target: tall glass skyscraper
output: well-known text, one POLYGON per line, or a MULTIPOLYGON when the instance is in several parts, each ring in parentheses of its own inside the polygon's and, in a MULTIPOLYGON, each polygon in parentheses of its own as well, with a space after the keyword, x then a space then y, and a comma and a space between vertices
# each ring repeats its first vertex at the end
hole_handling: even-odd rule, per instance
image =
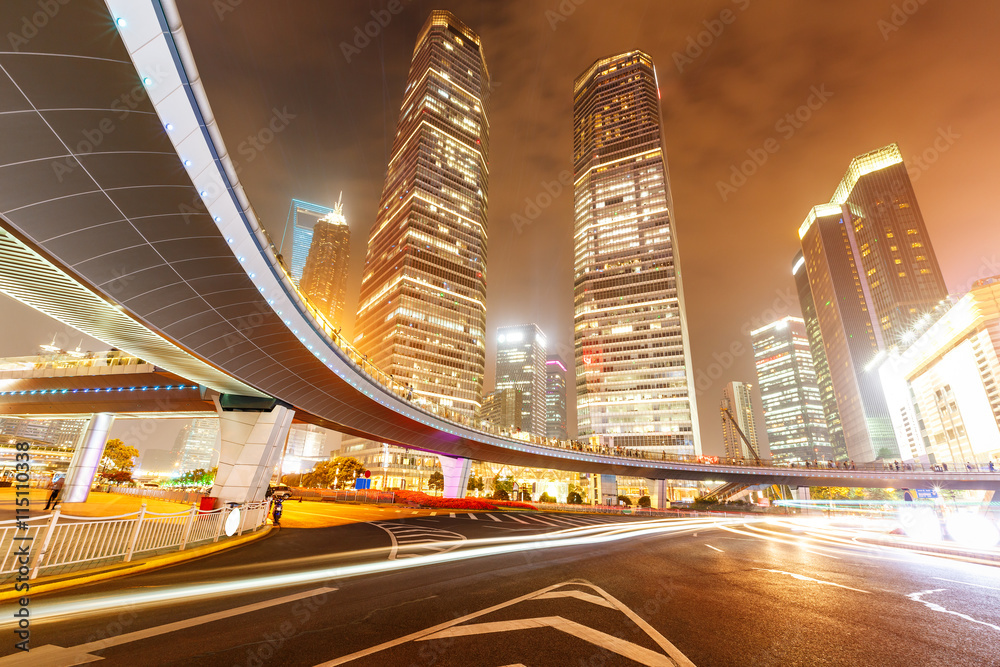
POLYGON ((816 460, 831 460, 833 452, 829 442, 823 408, 803 319, 788 316, 751 332, 755 361, 771 456, 775 461, 800 462, 816 460))
POLYGON ((497 330, 497 353, 495 379, 496 390, 511 388, 518 389, 521 393, 523 402, 522 407, 521 429, 541 437, 545 437, 546 427, 546 338, 535 324, 502 327, 497 330))
POLYGON ((579 433, 613 446, 692 454, 701 452, 676 234, 660 120, 659 94, 653 60, 642 51, 631 51, 596 61, 576 79, 574 89, 574 280, 575 345, 579 433))
POLYGON ((854 158, 830 202, 837 205, 849 204, 845 211, 859 211, 862 217, 854 217, 848 231, 864 272, 870 294, 869 305, 886 346, 911 342, 915 335, 911 330, 922 316, 929 313, 947 297, 948 292, 934 251, 905 165, 897 145, 893 144, 854 158))
POLYGON ((800 228, 800 236, 807 275, 820 329, 847 449, 848 457, 859 462, 897 458, 899 454, 884 395, 876 373, 865 370, 883 347, 882 330, 875 326, 869 305, 871 301, 868 283, 859 272, 860 258, 851 241, 852 224, 858 225, 862 217, 858 209, 831 203, 815 207, 800 228))
POLYGON ((792 270, 816 374, 816 382, 819 389, 834 456, 837 460, 847 459, 848 455, 828 361, 807 272, 803 255, 801 251, 794 257, 792 270))
POLYGON ((568 370, 562 359, 557 355, 548 355, 546 363, 546 437, 563 440, 568 439, 567 418, 567 383, 566 379, 568 370))
POLYGON ((415 398, 431 401, 472 417, 480 409, 485 361, 486 274, 489 125, 487 114, 490 80, 479 37, 448 11, 433 11, 419 34, 412 59, 378 213, 370 233, 358 314, 356 345, 380 368, 414 387, 415 398))
POLYGON ((312 232, 312 241, 302 275, 300 285, 302 291, 309 299, 326 317, 334 326, 341 326, 344 305, 346 298, 346 287, 349 265, 350 241, 350 230, 342 211, 342 203, 339 199, 333 212, 317 221, 312 232))
POLYGON ((728 383, 724 389, 720 409, 720 415, 722 423, 724 449, 727 457, 739 459, 753 459, 755 454, 761 456, 755 423, 752 401, 752 385, 737 381, 728 383), (749 442, 749 447, 740 435, 740 430, 749 442))
POLYGON ((292 253, 290 265, 290 271, 294 283, 298 285, 301 280, 312 242, 315 225, 321 219, 333 213, 334 209, 293 198, 286 221, 286 230, 291 224, 292 230, 292 253))

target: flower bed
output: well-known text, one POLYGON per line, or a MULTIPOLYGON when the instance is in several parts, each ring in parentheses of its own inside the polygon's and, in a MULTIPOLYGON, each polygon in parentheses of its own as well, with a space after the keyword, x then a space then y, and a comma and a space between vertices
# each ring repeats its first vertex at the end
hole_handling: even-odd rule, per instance
POLYGON ((448 509, 473 510, 495 510, 503 508, 509 508, 535 510, 534 506, 521 502, 496 500, 489 498, 446 498, 427 495, 421 492, 400 490, 395 492, 397 502, 412 503, 426 507, 448 509))

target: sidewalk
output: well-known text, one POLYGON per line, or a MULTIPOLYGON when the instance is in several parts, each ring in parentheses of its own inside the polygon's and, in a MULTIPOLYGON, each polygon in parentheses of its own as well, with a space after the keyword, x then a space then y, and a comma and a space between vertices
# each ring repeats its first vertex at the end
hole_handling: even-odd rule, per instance
MULTIPOLYGON (((92 491, 86 503, 64 503, 58 498, 57 503, 61 505, 61 513, 65 515, 87 517, 109 517, 137 512, 144 501, 147 506, 147 511, 162 514, 171 514, 183 512, 191 505, 152 498, 147 498, 92 491)), ((15 488, 0 488, 0 521, 15 519, 15 488)), ((43 510, 50 493, 49 489, 31 489, 29 495, 29 516, 33 517, 50 513, 43 510)))

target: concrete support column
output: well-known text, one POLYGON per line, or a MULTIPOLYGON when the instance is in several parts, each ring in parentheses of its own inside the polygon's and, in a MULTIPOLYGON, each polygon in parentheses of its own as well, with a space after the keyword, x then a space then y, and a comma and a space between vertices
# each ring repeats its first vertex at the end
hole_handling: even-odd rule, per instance
POLYGON ((223 411, 216 396, 215 403, 220 422, 221 447, 218 470, 211 494, 222 502, 253 502, 263 500, 266 490, 287 438, 294 415, 293 409, 279 405, 268 411, 223 411))
POLYGON ((444 478, 444 486, 443 497, 448 498, 462 498, 466 496, 471 469, 471 461, 466 458, 450 457, 438 454, 444 478))
POLYGON ((656 509, 665 509, 669 501, 667 494, 667 487, 666 480, 649 480, 649 492, 651 503, 651 508, 656 509))
POLYGON ((73 503, 86 502, 101 461, 102 456, 115 415, 111 413, 95 413, 91 418, 83 436, 74 453, 69 465, 60 502, 73 503))

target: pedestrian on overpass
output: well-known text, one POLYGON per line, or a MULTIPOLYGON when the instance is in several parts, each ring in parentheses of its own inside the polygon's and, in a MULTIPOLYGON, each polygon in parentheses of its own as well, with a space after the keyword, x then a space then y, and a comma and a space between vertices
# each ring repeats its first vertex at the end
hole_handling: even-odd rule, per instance
POLYGON ((54 480, 50 487, 51 491, 45 506, 44 510, 48 510, 52 506, 56 505, 56 501, 64 486, 64 477, 61 477, 56 480, 54 480))

